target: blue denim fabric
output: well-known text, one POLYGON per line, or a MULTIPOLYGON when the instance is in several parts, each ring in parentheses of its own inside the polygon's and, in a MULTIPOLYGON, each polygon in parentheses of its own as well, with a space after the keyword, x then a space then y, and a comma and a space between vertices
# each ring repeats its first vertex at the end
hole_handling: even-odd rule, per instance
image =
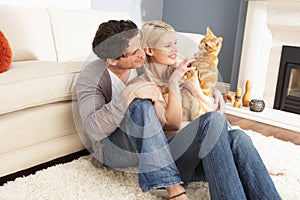
POLYGON ((142 190, 146 191, 173 185, 195 181, 208 181, 209 185, 211 200, 252 199, 274 200, 281 199, 277 192, 273 183, 263 163, 250 138, 241 130, 233 130, 229 128, 227 120, 223 116, 216 112, 211 112, 203 115, 192 122, 167 141, 161 127, 156 115, 155 110, 150 100, 135 99, 130 105, 126 113, 126 115, 119 128, 107 138, 101 141, 104 159, 104 163, 111 167, 118 168, 138 165, 139 173, 139 183, 142 190))
POLYGON ((156 116, 156 113, 151 100, 135 99, 130 105, 119 128, 107 138, 101 141, 101 145, 103 150, 103 160, 105 165, 114 168, 130 167, 138 165, 139 177, 139 184, 142 190, 143 191, 147 191, 183 183, 180 178, 179 172, 171 155, 166 138, 159 122, 156 116))
POLYGON ((169 139, 169 144, 171 151, 181 175, 182 180, 186 183, 193 181, 208 181, 209 185, 210 195, 212 200, 230 199, 271 200, 281 199, 257 151, 253 145, 251 139, 242 130, 238 129, 233 130, 228 128, 228 122, 225 117, 216 112, 210 112, 193 121, 179 132, 173 138, 169 139))

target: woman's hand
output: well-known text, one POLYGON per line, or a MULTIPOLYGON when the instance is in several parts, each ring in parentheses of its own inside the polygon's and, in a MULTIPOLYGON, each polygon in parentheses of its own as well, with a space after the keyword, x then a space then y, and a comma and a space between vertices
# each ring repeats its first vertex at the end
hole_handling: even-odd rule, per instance
POLYGON ((176 69, 172 74, 169 79, 169 81, 176 82, 177 82, 184 76, 186 72, 193 70, 194 70, 197 68, 192 66, 188 67, 188 64, 196 60, 194 59, 196 58, 187 58, 185 59, 178 65, 176 69))
POLYGON ((165 116, 165 123, 163 127, 165 131, 176 131, 180 129, 182 118, 181 96, 179 84, 179 80, 183 77, 186 72, 195 69, 195 67, 188 67, 187 65, 195 60, 196 59, 192 58, 190 59, 186 59, 181 62, 176 69, 170 76, 168 84, 169 92, 167 96, 164 97, 168 99, 169 100, 166 100, 167 104, 165 116))
POLYGON ((193 94, 198 94, 202 96, 203 94, 204 96, 204 94, 200 86, 200 82, 198 78, 198 74, 197 73, 193 73, 195 74, 189 79, 185 80, 184 84, 183 82, 183 87, 190 91, 193 94))
POLYGON ((216 111, 220 112, 221 114, 225 114, 224 113, 225 102, 222 94, 218 89, 216 89, 213 91, 214 103, 216 106, 216 111))

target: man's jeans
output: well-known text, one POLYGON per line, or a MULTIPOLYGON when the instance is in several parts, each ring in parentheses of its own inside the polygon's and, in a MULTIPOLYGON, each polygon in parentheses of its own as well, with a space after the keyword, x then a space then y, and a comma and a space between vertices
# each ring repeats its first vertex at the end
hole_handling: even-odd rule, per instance
POLYGON ((135 99, 129 106, 125 115, 125 117, 118 129, 107 138, 101 141, 101 144, 103 152, 103 158, 104 164, 110 167, 115 168, 129 167, 138 166, 139 176, 139 183, 142 190, 147 191, 168 186, 182 184, 179 173, 172 157, 166 138, 156 115, 152 102, 149 100, 135 99))
POLYGON ((177 184, 188 183, 192 181, 208 181, 211 199, 215 200, 225 199, 229 200, 234 199, 271 199, 281 199, 278 194, 272 181, 258 153, 252 143, 251 139, 241 130, 228 130, 228 123, 224 117, 216 112, 207 113, 192 122, 167 141, 156 115, 154 107, 150 100, 135 99, 129 106, 126 115, 119 128, 107 138, 101 141, 104 159, 104 164, 113 168, 118 168, 138 166, 139 174, 139 183, 142 190, 146 191, 177 184))

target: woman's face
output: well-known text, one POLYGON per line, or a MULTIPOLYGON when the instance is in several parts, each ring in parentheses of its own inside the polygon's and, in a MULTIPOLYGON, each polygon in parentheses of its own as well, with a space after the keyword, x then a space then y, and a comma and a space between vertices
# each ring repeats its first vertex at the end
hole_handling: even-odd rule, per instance
POLYGON ((167 65, 172 65, 176 63, 178 49, 177 48, 177 43, 176 32, 174 31, 168 31, 162 35, 156 44, 151 48, 152 52, 152 56, 151 58, 152 62, 167 65))

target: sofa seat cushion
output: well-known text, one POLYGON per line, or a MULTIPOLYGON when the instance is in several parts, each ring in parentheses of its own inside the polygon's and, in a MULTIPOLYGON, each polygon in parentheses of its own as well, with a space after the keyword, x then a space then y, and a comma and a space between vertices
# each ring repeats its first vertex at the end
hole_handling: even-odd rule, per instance
POLYGON ((0 97, 1 101, 0 108, 0 115, 18 110, 41 105, 60 101, 71 100, 74 89, 76 78, 81 69, 82 61, 75 62, 56 62, 26 61, 24 62, 13 62, 9 70, 5 73, 0 73, 0 97))
POLYGON ((8 174, 34 166, 83 149, 84 147, 79 137, 73 120, 72 105, 72 101, 67 101, 65 102, 59 102, 22 110, 4 115, 0 115, 0 136, 1 140, 0 151, 0 177, 8 174))
POLYGON ((63 102, 59 102, 22 110, 4 115, 0 115, 0 119, 2 123, 0 125, 0 137, 5 143, 1 144, 0 149, 0 156, 15 151, 19 149, 30 147, 45 142, 68 136, 77 133, 77 131, 73 120, 72 105, 72 101, 65 101, 63 102))

